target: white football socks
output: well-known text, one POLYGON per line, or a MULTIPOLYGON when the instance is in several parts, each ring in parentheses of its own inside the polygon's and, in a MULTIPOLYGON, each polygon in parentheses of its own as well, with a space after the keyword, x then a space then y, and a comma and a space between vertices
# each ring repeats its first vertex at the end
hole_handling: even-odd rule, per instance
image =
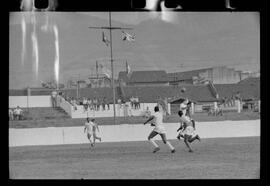
POLYGON ((171 150, 174 150, 174 148, 168 140, 166 143, 171 150))
POLYGON ((158 146, 154 140, 152 139, 149 140, 155 147, 159 147, 158 146))

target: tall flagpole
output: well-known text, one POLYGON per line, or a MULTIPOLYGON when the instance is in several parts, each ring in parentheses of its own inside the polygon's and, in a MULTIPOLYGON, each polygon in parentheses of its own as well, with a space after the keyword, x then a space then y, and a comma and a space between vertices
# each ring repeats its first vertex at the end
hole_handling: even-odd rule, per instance
POLYGON ((112 30, 132 30, 132 28, 122 27, 112 27, 111 24, 111 13, 109 10, 109 27, 106 26, 98 27, 91 26, 87 28, 95 29, 99 29, 103 30, 106 29, 110 30, 110 52, 111 58, 110 56, 111 60, 111 69, 112 75, 111 80, 113 92, 113 102, 114 118, 114 124, 116 124, 116 118, 115 103, 116 99, 115 101, 115 93, 114 76, 113 61, 112 46, 112 30))
MULTIPOLYGON (((112 77, 111 77, 113 93, 113 102, 114 118, 114 124, 116 123, 115 118, 116 120, 115 104, 115 93, 114 80, 114 76, 113 61, 112 46, 112 34, 111 29, 109 29, 110 31, 110 45, 111 61, 111 65, 112 77)), ((112 28, 111 25, 111 12, 109 12, 109 27, 112 28)))

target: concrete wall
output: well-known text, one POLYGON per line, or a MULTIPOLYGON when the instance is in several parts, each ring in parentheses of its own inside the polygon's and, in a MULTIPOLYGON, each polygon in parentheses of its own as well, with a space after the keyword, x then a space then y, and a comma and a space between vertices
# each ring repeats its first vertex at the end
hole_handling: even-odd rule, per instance
POLYGON ((72 116, 72 107, 70 103, 65 100, 65 99, 60 96, 57 96, 57 105, 59 106, 64 110, 65 110, 66 113, 70 116, 72 116))
MULTIPOLYGON (((114 113, 113 112, 113 104, 110 104, 110 110, 107 110, 107 106, 106 104, 106 109, 105 111, 99 110, 101 111, 95 111, 88 109, 88 111, 84 111, 84 109, 82 105, 77 106, 77 110, 74 110, 74 108, 71 108, 71 106, 68 102, 68 105, 60 104, 61 107, 65 110, 67 110, 67 107, 70 107, 71 112, 71 114, 68 114, 73 118, 77 118, 96 117, 113 117, 114 113)), ((137 116, 141 116, 143 114, 147 107, 148 107, 151 112, 154 112, 154 107, 158 104, 154 103, 141 103, 141 105, 140 109, 131 109, 131 112, 129 112, 129 115, 137 116)), ((117 103, 115 106, 116 112, 116 116, 121 116, 122 118, 126 114, 124 109, 125 109, 123 104, 121 108, 117 103)), ((170 109, 169 112, 170 114, 170 109)))
POLYGON ((51 107, 52 105, 51 100, 51 96, 9 96, 9 108, 13 108, 19 106, 23 108, 32 107, 51 107))
MULTIPOLYGON (((71 144, 88 143, 86 136, 83 131, 85 126, 80 127, 71 127, 43 128, 21 129, 9 129, 9 146, 41 145, 71 144)), ((249 120, 247 121, 230 121, 208 122, 198 122, 196 126, 197 131, 202 138, 234 137, 256 136, 260 136, 260 120, 249 120)), ((129 125, 125 124, 123 125, 118 125, 100 126, 101 133, 98 135, 102 137, 102 142, 110 142, 133 141, 145 141, 147 137, 153 128, 149 124, 147 125, 140 124, 134 125, 129 125)), ((178 129, 179 125, 178 123, 166 123, 167 137, 169 139, 175 139, 177 134, 176 130, 178 129)), ((158 136, 156 139, 160 139, 158 136)))

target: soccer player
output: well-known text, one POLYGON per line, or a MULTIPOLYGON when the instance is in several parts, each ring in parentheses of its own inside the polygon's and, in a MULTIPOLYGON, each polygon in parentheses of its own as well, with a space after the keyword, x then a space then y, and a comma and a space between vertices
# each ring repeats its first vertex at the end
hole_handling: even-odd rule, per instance
POLYGON ((91 146, 93 147, 95 144, 95 139, 99 139, 101 142, 101 138, 96 136, 96 130, 100 131, 99 130, 97 123, 93 122, 96 120, 92 119, 91 122, 89 116, 88 118, 87 116, 84 130, 84 134, 86 130, 87 132, 87 137, 89 141, 91 146), (91 136, 93 136, 93 141, 92 143, 91 136))
POLYGON ((86 119, 84 131, 84 134, 86 130, 87 132, 87 137, 89 141, 91 146, 93 146, 92 143, 93 145, 91 138, 91 137, 93 133, 92 127, 93 126, 91 121, 90 123, 90 119, 88 116, 86 119))
MULTIPOLYGON (((181 137, 184 138, 183 132, 186 126, 182 121, 181 119, 180 122, 180 126, 177 130, 178 133, 179 131, 179 133, 177 137, 178 140, 181 140, 181 137)), ((178 113, 179 115, 180 110, 178 113)))
POLYGON ((178 114, 179 115, 181 120, 180 122, 184 124, 177 130, 178 132, 181 128, 182 126, 182 130, 177 137, 180 141, 180 137, 183 137, 184 139, 184 141, 189 150, 189 152, 193 152, 193 150, 191 148, 189 143, 191 143, 196 139, 200 141, 200 139, 199 135, 195 133, 195 121, 190 119, 188 116, 184 115, 182 111, 179 111, 178 114))
POLYGON ((98 137, 97 135, 97 131, 100 132, 99 129, 97 121, 96 123, 94 118, 93 120, 92 118, 91 122, 93 123, 93 142, 94 140, 93 147, 95 144, 95 140, 98 139, 101 143, 101 137, 98 137))
POLYGON ((188 101, 189 103, 188 99, 185 99, 180 105, 180 111, 182 111, 184 116, 185 115, 186 115, 187 110, 188 106, 188 101))
POLYGON ((155 121, 150 125, 153 126, 153 125, 155 126, 152 132, 149 134, 148 139, 155 147, 155 148, 153 152, 154 153, 160 150, 159 146, 156 143, 153 139, 158 133, 161 137, 164 144, 167 144, 171 151, 171 153, 173 153, 175 152, 175 148, 173 147, 169 141, 167 141, 166 137, 165 128, 163 122, 163 114, 159 111, 159 107, 157 106, 155 106, 154 111, 155 113, 149 117, 149 118, 145 123, 144 121, 144 125, 150 121, 153 120, 155 121))

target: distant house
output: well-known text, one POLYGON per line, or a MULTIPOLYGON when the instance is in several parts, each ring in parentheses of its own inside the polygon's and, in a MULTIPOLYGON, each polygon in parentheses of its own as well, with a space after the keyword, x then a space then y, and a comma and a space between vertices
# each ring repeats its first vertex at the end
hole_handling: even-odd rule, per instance
POLYGON ((210 72, 208 76, 205 77, 205 73, 210 71, 212 69, 208 68, 207 69, 203 69, 188 71, 184 72, 168 73, 168 78, 170 86, 171 85, 175 85, 177 86, 183 84, 203 84, 198 82, 202 82, 205 78, 205 80, 212 79, 210 72), (199 79, 200 75, 202 77, 199 79), (198 83, 196 83, 196 81, 197 79, 198 83))
POLYGON ((119 76, 118 79, 121 84, 121 85, 126 86, 165 86, 169 85, 168 79, 166 71, 162 70, 163 71, 133 71, 133 72, 129 74, 126 72, 119 72, 119 76))
POLYGON ((242 79, 239 83, 238 81, 238 84, 248 84, 259 85, 260 83, 260 77, 250 77, 248 78, 247 78, 243 80, 242 79))
POLYGON ((207 81, 210 81, 215 84, 232 84, 237 83, 242 80, 251 77, 255 76, 255 74, 251 72, 247 72, 237 71, 232 68, 229 68, 225 66, 220 66, 216 67, 202 69, 189 71, 172 73, 168 73, 168 78, 170 86, 171 85, 177 86, 183 84, 205 84, 209 82, 207 81))
POLYGON ((88 86, 94 88, 107 87, 111 87, 111 79, 108 77, 104 75, 99 75, 99 77, 94 77, 96 76, 90 77, 88 79, 89 81, 88 86))

